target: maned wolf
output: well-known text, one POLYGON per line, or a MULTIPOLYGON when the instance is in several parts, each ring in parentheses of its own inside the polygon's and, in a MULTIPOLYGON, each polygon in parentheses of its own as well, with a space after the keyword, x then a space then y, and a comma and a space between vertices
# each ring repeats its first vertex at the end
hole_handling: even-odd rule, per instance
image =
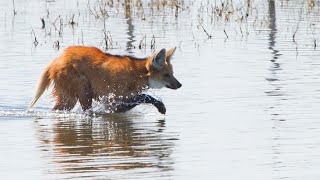
POLYGON ((114 108, 112 107, 114 112, 125 112, 142 103, 149 103, 154 105, 160 113, 165 114, 166 109, 163 103, 149 95, 141 93, 148 88, 159 88, 166 87, 172 89, 179 89, 182 85, 173 75, 173 69, 170 60, 176 48, 172 48, 168 50, 163 49, 149 57, 141 59, 129 56, 125 56, 113 55, 102 52, 100 49, 93 47, 73 46, 67 48, 62 55, 49 64, 44 71, 39 82, 38 89, 35 97, 28 109, 34 105, 43 93, 49 86, 52 81, 54 85, 52 94, 55 98, 55 105, 53 110, 71 110, 79 100, 81 106, 84 111, 91 109, 93 99, 99 101, 104 97, 113 95, 114 108))

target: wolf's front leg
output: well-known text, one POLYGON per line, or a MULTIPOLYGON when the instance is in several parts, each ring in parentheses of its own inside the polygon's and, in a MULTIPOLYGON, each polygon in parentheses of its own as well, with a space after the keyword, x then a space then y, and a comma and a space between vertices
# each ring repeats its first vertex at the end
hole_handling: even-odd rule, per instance
POLYGON ((153 104, 158 110, 161 114, 165 114, 166 113, 166 109, 164 105, 161 101, 157 100, 151 96, 146 94, 141 94, 134 96, 134 97, 127 100, 123 103, 116 105, 115 112, 124 112, 130 110, 136 106, 140 104, 145 103, 153 104))

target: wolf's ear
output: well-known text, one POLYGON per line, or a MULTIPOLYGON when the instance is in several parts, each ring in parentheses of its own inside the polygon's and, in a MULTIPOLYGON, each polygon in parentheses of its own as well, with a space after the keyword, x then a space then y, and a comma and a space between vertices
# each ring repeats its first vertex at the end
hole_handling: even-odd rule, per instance
POLYGON ((172 48, 170 48, 166 53, 166 60, 169 61, 170 61, 170 60, 174 53, 176 49, 176 47, 172 48))
POLYGON ((161 70, 163 68, 166 58, 166 49, 163 49, 161 50, 153 57, 151 65, 152 67, 153 68, 157 70, 161 70))

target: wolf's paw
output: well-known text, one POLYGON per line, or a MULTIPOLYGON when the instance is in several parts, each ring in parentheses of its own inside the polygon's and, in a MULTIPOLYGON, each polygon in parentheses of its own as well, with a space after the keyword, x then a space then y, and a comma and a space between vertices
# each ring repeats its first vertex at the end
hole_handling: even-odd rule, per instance
POLYGON ((154 103, 155 106, 161 114, 165 114, 166 113, 166 109, 164 104, 160 101, 156 101, 158 102, 154 103))

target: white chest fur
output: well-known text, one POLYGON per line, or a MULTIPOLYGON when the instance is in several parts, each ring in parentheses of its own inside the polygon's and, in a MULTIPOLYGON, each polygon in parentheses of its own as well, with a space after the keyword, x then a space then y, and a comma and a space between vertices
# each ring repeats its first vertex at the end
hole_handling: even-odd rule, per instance
POLYGON ((165 87, 165 83, 161 81, 154 80, 150 78, 148 79, 149 83, 149 87, 155 89, 159 89, 165 87))

